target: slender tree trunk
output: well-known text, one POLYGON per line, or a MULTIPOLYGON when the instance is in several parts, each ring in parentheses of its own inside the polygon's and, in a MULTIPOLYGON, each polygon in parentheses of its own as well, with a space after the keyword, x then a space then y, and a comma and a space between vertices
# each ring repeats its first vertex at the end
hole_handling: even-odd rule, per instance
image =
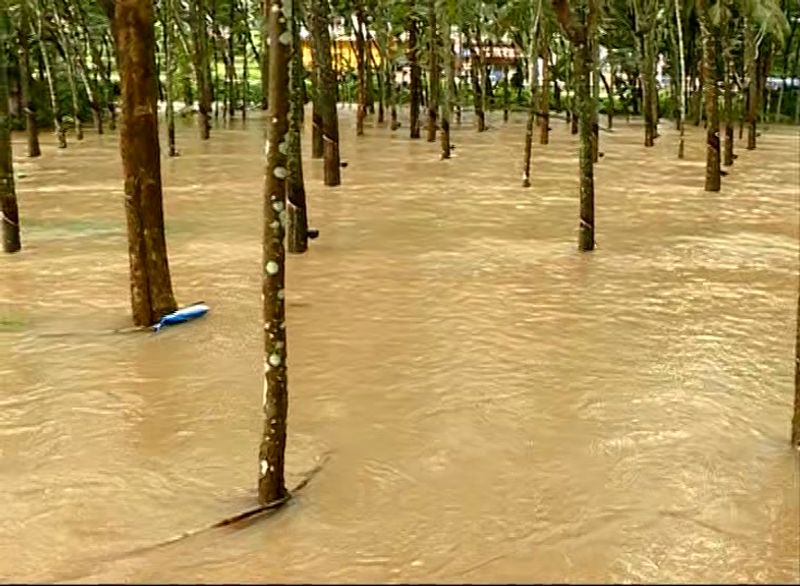
POLYGON ((324 155, 324 145, 322 128, 323 124, 320 103, 319 105, 320 95, 320 82, 319 71, 315 72, 316 79, 315 88, 315 94, 312 103, 312 159, 322 159, 324 155))
POLYGON ((724 102, 725 126, 725 138, 723 163, 726 167, 734 164, 734 111, 733 100, 734 70, 735 64, 730 47, 726 47, 724 51, 725 57, 725 79, 724 102))
POLYGON ((287 235, 288 252, 293 253, 304 253, 308 246, 308 228, 306 198, 303 173, 301 140, 303 108, 304 106, 303 93, 300 88, 303 83, 303 61, 298 19, 293 17, 289 22, 292 33, 289 94, 290 98, 290 113, 288 139, 287 168, 288 172, 287 181, 288 212, 287 235))
POLYGON ((599 94, 599 75, 598 77, 600 59, 599 54, 599 42, 597 38, 590 37, 590 45, 592 58, 589 69, 591 82, 592 129, 592 157, 593 163, 598 163, 599 159, 599 120, 598 116, 599 94))
POLYGON ((209 43, 207 27, 205 18, 206 14, 205 0, 189 0, 190 15, 193 39, 193 59, 198 89, 199 126, 200 138, 205 141, 210 138, 211 124, 210 120, 212 95, 209 56, 209 43))
POLYGON ((229 117, 231 120, 235 117, 237 100, 236 93, 237 88, 235 71, 235 41, 236 19, 236 2, 231 0, 230 5, 229 16, 231 27, 228 33, 228 49, 227 53, 228 57, 226 61, 227 69, 226 75, 228 86, 228 97, 229 117))
POLYGON ((657 122, 654 116, 655 113, 653 104, 657 102, 656 78, 655 47, 654 31, 648 31, 643 37, 644 53, 642 72, 642 84, 644 91, 645 138, 644 147, 653 147, 655 143, 657 122))
POLYGON ((355 27, 356 49, 356 55, 358 82, 357 127, 357 136, 362 136, 364 133, 364 125, 367 112, 367 67, 365 49, 366 51, 365 33, 366 21, 361 4, 359 3, 356 10, 357 27, 355 27))
POLYGON ((443 95, 441 128, 442 126, 441 141, 441 159, 449 159, 451 156, 451 146, 450 127, 452 115, 452 90, 455 80, 453 44, 450 37, 450 23, 447 4, 443 2, 442 9, 442 15, 440 31, 441 45, 444 52, 445 84, 443 95))
POLYGON ((429 76, 430 90, 428 104, 428 115, 427 138, 428 142, 436 142, 437 134, 437 114, 439 106, 440 77, 439 54, 435 0, 428 0, 429 20, 429 56, 430 78, 429 76))
POLYGON ((595 243, 594 233, 595 229, 594 206, 594 175, 593 164, 595 159, 594 118, 596 108, 591 96, 590 73, 593 67, 591 43, 587 42, 583 45, 578 45, 576 53, 576 91, 579 111, 580 149, 579 163, 580 167, 580 211, 579 234, 579 250, 584 251, 590 251, 594 249, 595 243))
POLYGON ((53 75, 50 65, 49 52, 47 46, 42 44, 40 36, 39 38, 41 54, 45 65, 45 71, 49 90, 51 106, 54 118, 54 131, 57 137, 58 143, 58 148, 67 148, 66 130, 63 124, 61 111, 58 99, 55 91, 53 75))
POLYGON ((107 96, 106 103, 109 115, 109 127, 111 131, 115 131, 117 124, 117 114, 115 101, 116 97, 114 86, 111 79, 113 69, 112 64, 114 60, 110 43, 106 42, 107 37, 104 35, 104 44, 106 48, 107 62, 106 75, 106 88, 107 96))
POLYGON ((705 191, 720 191, 721 178, 720 169, 720 148, 717 81, 715 73, 716 65, 716 40, 712 33, 708 20, 704 7, 700 17, 700 21, 703 49, 703 60, 704 94, 706 117, 708 122, 707 126, 706 139, 707 146, 705 191))
POLYGON ((528 34, 528 40, 527 55, 529 67, 530 87, 530 94, 526 127, 526 134, 525 138, 522 180, 522 186, 528 189, 531 185, 531 167, 533 136, 537 105, 536 95, 534 89, 534 71, 536 67, 537 52, 536 47, 538 41, 539 29, 539 22, 542 6, 542 0, 538 0, 535 6, 531 3, 530 8, 531 24, 531 28, 528 34))
POLYGON ((508 122, 509 118, 510 98, 509 75, 509 68, 506 64, 503 69, 503 118, 504 122, 508 122))
POLYGON ((289 81, 291 22, 295 15, 284 13, 284 5, 293 8, 294 0, 268 0, 268 25, 270 44, 270 60, 269 64, 270 82, 266 175, 264 189, 263 274, 263 317, 265 337, 264 356, 264 382, 263 405, 264 429, 260 445, 258 495, 260 504, 265 505, 288 497, 284 475, 288 397, 287 388, 285 302, 285 252, 284 248, 285 222, 287 161, 286 150, 280 148, 289 129, 289 81))
POLYGON ((756 147, 757 123, 759 104, 758 79, 758 57, 755 36, 755 31, 751 22, 745 18, 745 56, 746 76, 748 83, 747 138, 747 150, 754 150, 756 147))
POLYGON ((173 0, 162 0, 162 17, 163 39, 165 59, 166 79, 165 89, 166 97, 166 116, 168 140, 168 155, 173 158, 178 154, 176 149, 175 138, 175 125, 173 101, 173 91, 175 71, 174 44, 174 12, 172 4, 173 0))
POLYGON ((596 143, 593 139, 593 126, 596 122, 596 105, 592 97, 590 73, 597 70, 595 42, 591 42, 596 32, 596 21, 598 14, 597 0, 589 0, 584 24, 578 24, 572 14, 567 0, 552 0, 555 12, 562 29, 575 45, 574 61, 576 93, 580 118, 580 153, 579 158, 580 180, 580 202, 579 251, 592 251, 595 246, 594 230, 595 231, 593 148, 596 143))
POLYGON ((241 92, 242 96, 242 107, 241 111, 242 117, 242 122, 246 121, 249 98, 248 63, 248 52, 249 26, 249 13, 248 0, 243 0, 242 5, 242 17, 245 32, 242 37, 242 43, 243 51, 242 55, 243 59, 242 82, 241 92))
POLYGON ((415 0, 408 0, 408 19, 407 23, 408 33, 408 50, 407 54, 410 70, 410 82, 409 86, 410 94, 410 116, 409 120, 410 130, 410 139, 420 139, 420 119, 421 71, 418 59, 418 24, 417 19, 414 13, 415 9, 415 0))
MULTIPOLYGON (((390 130, 395 131, 401 126, 398 120, 397 103, 397 96, 398 92, 395 88, 395 71, 393 63, 390 63, 387 54, 387 59, 383 64, 386 71, 386 82, 387 102, 389 106, 390 114, 390 130)), ((396 38, 397 45, 400 45, 399 34, 396 38)))
POLYGON ((26 123, 27 145, 27 156, 32 158, 41 156, 41 151, 38 136, 38 131, 35 106, 31 98, 30 83, 30 55, 28 38, 30 30, 27 2, 23 1, 20 6, 21 18, 20 29, 18 33, 20 80, 22 100, 26 123))
POLYGON ((10 43, 9 16, 7 11, 3 10, 0 14, 0 212, 2 216, 2 230, 3 250, 7 253, 15 253, 21 249, 18 207, 15 189, 11 137, 9 105, 9 92, 7 55, 10 43))
POLYGON ((157 92, 155 72, 155 37, 153 4, 148 0, 116 0, 112 26, 116 43, 121 86, 122 108, 120 130, 120 145, 125 181, 125 203, 128 233, 133 321, 135 325, 144 326, 156 323, 162 316, 177 309, 172 289, 165 237, 158 135, 157 92))
POLYGON ((604 86, 608 96, 608 105, 606 114, 607 116, 607 125, 609 129, 613 129, 613 123, 615 108, 615 104, 613 91, 614 75, 614 69, 612 68, 609 75, 610 81, 606 80, 605 76, 599 72, 598 74, 604 86))
POLYGON ((469 34, 465 32, 465 39, 469 46, 471 53, 470 65, 471 75, 471 79, 473 90, 473 100, 477 124, 477 128, 478 132, 484 132, 486 128, 484 105, 482 86, 480 78, 480 74, 481 62, 479 53, 482 49, 479 43, 477 49, 473 44, 469 34))
POLYGON ((83 133, 80 112, 79 95, 75 75, 73 51, 66 33, 64 31, 65 27, 60 15, 57 7, 54 2, 53 7, 53 14, 57 32, 56 34, 59 44, 63 50, 71 99, 73 115, 73 122, 77 140, 83 140, 83 133))
POLYGON ((540 144, 545 145, 549 144, 549 137, 550 86, 550 52, 548 40, 545 36, 542 43, 542 58, 543 62, 540 99, 540 144))
MULTIPOLYGON (((261 75, 261 82, 262 96, 261 109, 265 111, 268 109, 269 93, 269 51, 267 22, 268 16, 267 8, 270 0, 261 0, 262 6, 261 43, 260 65, 261 75)), ((311 2, 312 7, 317 2, 311 2)))
POLYGON ((685 129, 686 107, 686 76, 685 55, 683 37, 682 10, 682 0, 675 0, 674 3, 676 24, 679 50, 679 71, 680 75, 679 86, 679 96, 680 104, 678 125, 679 137, 678 158, 683 160, 685 152, 685 129))
POLYGON ((316 0, 310 4, 309 20, 314 52, 314 62, 318 64, 319 78, 318 96, 322 131, 324 166, 324 183, 328 186, 339 186, 341 181, 338 116, 336 95, 337 89, 336 72, 332 65, 331 42, 329 29, 330 9, 329 0, 316 0))
POLYGON ((795 384, 794 407, 794 414, 792 422, 792 427, 791 442, 794 447, 800 449, 800 290, 799 288, 798 297, 797 322, 796 331, 795 354, 795 384))

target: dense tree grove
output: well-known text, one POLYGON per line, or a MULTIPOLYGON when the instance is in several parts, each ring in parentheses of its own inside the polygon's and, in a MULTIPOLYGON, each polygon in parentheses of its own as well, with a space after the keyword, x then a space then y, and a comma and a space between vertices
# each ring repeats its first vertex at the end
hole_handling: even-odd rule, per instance
MULTIPOLYGON (((284 295, 285 251, 303 253, 309 237, 300 142, 304 125, 311 128, 313 157, 324 159, 324 184, 332 188, 346 182, 341 173, 340 132, 369 133, 372 121, 417 140, 424 134, 442 160, 451 158, 451 126, 470 123, 481 133, 502 122, 488 113, 520 111, 528 118, 524 135, 520 136, 520 160, 508 163, 514 172, 521 167, 523 187, 537 188, 532 141, 547 145, 553 121, 564 118, 580 143, 575 170, 579 178, 578 249, 586 252, 595 249, 595 166, 602 165, 601 124, 612 129, 617 115, 642 117, 642 149, 656 145, 667 118, 680 130, 674 156, 685 157, 684 125, 704 125, 706 150, 704 189, 709 192, 725 191, 725 167, 735 164, 738 139, 748 151, 755 149, 764 123, 800 124, 800 2, 793 0, 368 0, 2 0, 0 15, 0 191, 4 249, 10 253, 21 249, 18 218, 9 129, 26 131, 28 157, 42 156, 38 132, 53 131, 60 149, 83 139, 90 126, 95 133, 119 130, 125 185, 134 322, 148 326, 176 307, 170 280, 161 198, 159 122, 166 122, 167 156, 177 156, 175 117, 195 117, 201 140, 213 140, 212 130, 255 107, 267 110, 266 175, 264 187, 263 308, 265 336, 265 430, 261 448, 259 490, 262 505, 286 497, 283 470, 287 400, 284 295), (355 128, 340 130, 338 103, 355 103, 355 128)), ((800 397, 792 435, 800 443, 800 397)), ((796 384, 800 395, 800 357, 796 384)))

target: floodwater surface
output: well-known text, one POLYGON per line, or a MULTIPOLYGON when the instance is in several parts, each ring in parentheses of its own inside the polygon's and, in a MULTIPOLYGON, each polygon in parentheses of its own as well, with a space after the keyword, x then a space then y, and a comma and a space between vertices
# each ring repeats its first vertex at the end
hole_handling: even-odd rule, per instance
POLYGON ((597 251, 577 253, 577 143, 562 120, 553 120, 552 143, 534 147, 533 188, 519 187, 524 120, 491 118, 491 131, 478 135, 467 118, 454 132, 455 159, 440 162, 437 146, 373 124, 356 140, 351 110, 343 111, 343 186, 323 188, 320 161, 305 160, 310 220, 322 233, 305 256, 289 258, 287 285, 290 389, 288 480, 291 486, 327 452, 332 456, 295 501, 269 518, 207 533, 161 548, 131 553, 248 508, 255 500, 261 420, 262 338, 260 307, 263 120, 217 128, 204 144, 187 122, 178 132, 179 159, 162 158, 170 265, 179 304, 205 300, 212 310, 206 318, 158 333, 113 334, 130 324, 127 253, 121 172, 116 135, 91 136, 61 152, 46 135, 42 159, 25 159, 21 134, 14 143, 24 251, 0 257, 0 577, 3 581, 272 582, 800 582, 800 478, 797 453, 789 447, 798 253, 798 130, 774 127, 764 132, 754 153, 737 143, 739 157, 719 193, 704 193, 703 129, 688 128, 687 159, 676 160, 676 133, 666 122, 656 148, 644 149, 641 123, 618 120, 614 132, 603 132, 597 178, 597 251))

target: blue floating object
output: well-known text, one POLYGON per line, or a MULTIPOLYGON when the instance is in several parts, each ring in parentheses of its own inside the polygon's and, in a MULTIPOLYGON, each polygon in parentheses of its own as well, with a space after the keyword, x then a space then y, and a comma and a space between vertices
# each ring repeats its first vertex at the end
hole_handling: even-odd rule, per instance
POLYGON ((153 330, 157 332, 162 328, 166 326, 184 323, 203 316, 211 309, 202 301, 180 309, 167 315, 163 316, 159 322, 153 326, 153 330))

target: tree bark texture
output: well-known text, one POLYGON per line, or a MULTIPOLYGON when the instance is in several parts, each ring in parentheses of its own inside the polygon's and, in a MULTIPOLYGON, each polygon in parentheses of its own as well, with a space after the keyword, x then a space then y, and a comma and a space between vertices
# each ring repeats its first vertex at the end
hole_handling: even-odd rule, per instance
POLYGON ((120 120, 120 145, 125 183, 125 203, 129 248, 132 311, 134 324, 141 326, 154 324, 164 315, 177 309, 171 285, 164 226, 158 132, 154 18, 153 5, 149 0, 116 0, 113 23, 121 84, 122 109, 120 120))
POLYGON ((267 129, 267 158, 265 174, 263 213, 263 267, 262 284, 264 343, 264 380, 263 409, 264 425, 259 452, 259 470, 258 493, 259 502, 264 506, 287 496, 284 474, 288 399, 287 388, 285 309, 285 254, 284 243, 286 219, 287 135, 289 128, 289 80, 291 25, 292 14, 285 14, 284 7, 293 5, 293 0, 268 0, 267 13, 270 48, 269 74, 270 78, 269 109, 267 129))
POLYGON ((720 147, 718 101, 718 97, 716 69, 716 39, 710 28, 707 15, 704 10, 700 17, 703 51, 703 87, 706 116, 707 120, 706 137, 706 171, 705 190, 712 192, 719 191, 721 186, 720 161, 720 147))

